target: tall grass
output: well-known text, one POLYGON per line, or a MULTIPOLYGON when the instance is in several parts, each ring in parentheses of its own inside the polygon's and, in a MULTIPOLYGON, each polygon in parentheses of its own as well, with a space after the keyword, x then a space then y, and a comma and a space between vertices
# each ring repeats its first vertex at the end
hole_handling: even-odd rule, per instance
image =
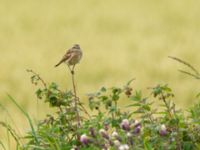
POLYGON ((29 124, 31 128, 31 131, 35 139, 35 142, 38 143, 38 139, 35 131, 34 126, 32 122, 31 118, 27 112, 25 111, 24 110, 17 102, 13 97, 8 94, 8 98, 12 101, 10 102, 14 102, 12 103, 15 104, 15 105, 22 113, 26 118, 27 119, 29 124))

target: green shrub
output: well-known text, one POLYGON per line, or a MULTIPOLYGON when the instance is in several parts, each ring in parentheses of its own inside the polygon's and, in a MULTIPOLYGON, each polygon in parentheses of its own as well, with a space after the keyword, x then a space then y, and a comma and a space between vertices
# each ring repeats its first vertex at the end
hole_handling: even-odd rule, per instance
MULTIPOLYGON (((31 70, 27 70, 32 74, 31 79, 33 84, 42 85, 35 93, 38 98, 49 104, 50 107, 55 107, 58 113, 49 115, 37 124, 37 129, 35 129, 32 123, 31 118, 17 103, 11 96, 9 96, 13 103, 19 108, 29 121, 31 130, 24 138, 28 141, 25 145, 20 143, 21 138, 18 137, 16 132, 8 125, 2 122, 0 124, 5 127, 15 140, 17 144, 17 149, 28 150, 26 149, 39 150, 111 150, 129 150, 127 149, 146 150, 167 150, 191 150, 200 149, 200 103, 198 103, 189 109, 186 116, 182 110, 177 110, 174 101, 173 103, 174 94, 168 85, 157 85, 148 89, 150 94, 149 96, 144 96, 140 90, 133 89, 131 86, 132 80, 131 80, 121 88, 119 87, 113 87, 109 88, 103 87, 96 92, 88 94, 89 110, 87 110, 81 102, 81 100, 76 94, 76 88, 74 82, 74 73, 72 73, 73 91, 64 91, 54 82, 48 84, 37 74, 31 70), (123 101, 128 100, 131 102, 124 108, 119 106, 119 101, 123 101)), ((199 75, 196 70, 185 62, 177 58, 171 57, 192 69, 193 73, 185 71, 180 71, 198 79, 199 75)), ((0 142, 1 146, 5 148, 2 142, 0 142)))

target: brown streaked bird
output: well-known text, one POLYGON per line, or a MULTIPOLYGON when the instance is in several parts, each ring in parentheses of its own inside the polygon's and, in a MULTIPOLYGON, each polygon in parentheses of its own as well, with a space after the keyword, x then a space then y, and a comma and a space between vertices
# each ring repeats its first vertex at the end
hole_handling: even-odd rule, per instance
POLYGON ((68 66, 74 66, 81 60, 82 56, 82 51, 79 45, 78 44, 74 44, 72 48, 68 49, 66 53, 63 57, 58 63, 58 64, 55 65, 55 67, 59 66, 60 64, 64 62, 65 64, 66 62, 68 66))

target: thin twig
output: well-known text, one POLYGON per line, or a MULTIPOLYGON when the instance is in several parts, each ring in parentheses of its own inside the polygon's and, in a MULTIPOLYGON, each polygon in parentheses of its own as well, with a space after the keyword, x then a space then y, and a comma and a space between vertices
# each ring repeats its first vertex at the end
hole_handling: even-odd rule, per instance
POLYGON ((165 97, 163 93, 161 91, 161 96, 162 100, 164 103, 166 107, 169 114, 170 118, 172 117, 170 106, 167 102, 165 97))
MULTIPOLYGON (((75 97, 77 102, 79 102, 76 104, 79 104, 84 112, 86 113, 84 114, 87 114, 90 119, 92 117, 90 115, 80 101, 78 96, 77 96, 75 92, 74 93, 74 97, 75 97)), ((74 67, 71 69, 69 65, 67 65, 69 69, 72 76, 74 75, 74 67), (72 71, 72 69, 73 69, 73 70, 72 71)), ((75 84, 75 83, 74 81, 73 84, 73 88, 75 84)), ((73 79, 72 80, 73 82, 73 79)), ((76 87, 75 88, 76 90, 76 87)))
POLYGON ((71 69, 69 65, 67 65, 70 71, 72 79, 72 82, 74 94, 75 99, 74 103, 75 105, 75 109, 77 114, 76 118, 77 116, 77 128, 81 127, 80 126, 80 118, 77 105, 77 98, 76 87, 74 77, 74 65, 72 69, 71 69))
POLYGON ((89 113, 88 113, 86 109, 80 101, 78 96, 77 98, 78 104, 80 105, 85 114, 87 114, 90 119, 91 117, 89 113))
POLYGON ((38 74, 32 70, 31 69, 27 69, 27 73, 28 72, 32 73, 39 78, 37 79, 40 80, 44 86, 46 89, 47 87, 47 85, 45 81, 41 78, 39 74, 38 74))
POLYGON ((71 71, 72 80, 73 88, 75 99, 75 107, 77 115, 77 126, 79 129, 80 125, 80 116, 78 111, 77 98, 76 87, 74 77, 74 65, 73 68, 71 71))

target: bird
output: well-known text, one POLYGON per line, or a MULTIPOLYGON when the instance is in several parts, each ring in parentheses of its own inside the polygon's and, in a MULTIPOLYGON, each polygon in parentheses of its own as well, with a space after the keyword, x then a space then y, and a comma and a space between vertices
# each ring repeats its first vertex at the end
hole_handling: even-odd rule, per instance
POLYGON ((82 55, 82 51, 79 45, 80 44, 74 44, 72 48, 68 49, 64 56, 63 57, 55 66, 56 67, 58 67, 60 64, 65 63, 69 66, 73 66, 73 67, 78 63, 79 63, 81 59, 83 54, 82 55))

